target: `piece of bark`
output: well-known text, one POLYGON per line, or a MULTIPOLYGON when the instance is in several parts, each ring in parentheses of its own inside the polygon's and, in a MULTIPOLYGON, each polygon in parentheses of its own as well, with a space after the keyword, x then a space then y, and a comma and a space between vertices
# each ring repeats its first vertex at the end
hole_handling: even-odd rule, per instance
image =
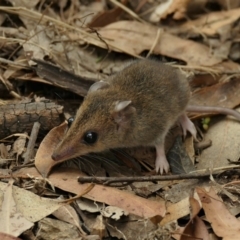
POLYGON ((0 139, 1 139, 11 134, 18 133, 26 132, 30 133, 34 122, 40 122, 41 126, 40 130, 44 130, 48 131, 55 126, 59 125, 64 119, 63 112, 63 107, 49 100, 44 99, 40 101, 32 102, 32 100, 27 100, 20 102, 13 102, 0 106, 0 139))
POLYGON ((42 60, 38 59, 31 59, 38 64, 32 67, 36 72, 38 76, 50 82, 54 85, 73 92, 81 96, 86 96, 87 92, 91 85, 97 81, 99 80, 95 79, 89 79, 85 77, 78 76, 57 66, 42 60))

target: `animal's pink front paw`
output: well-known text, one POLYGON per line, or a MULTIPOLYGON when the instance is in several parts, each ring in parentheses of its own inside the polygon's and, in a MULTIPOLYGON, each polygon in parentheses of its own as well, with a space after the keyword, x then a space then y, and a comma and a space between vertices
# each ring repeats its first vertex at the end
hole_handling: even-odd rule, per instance
POLYGON ((167 173, 168 173, 169 169, 169 164, 166 158, 166 156, 158 156, 156 159, 155 165, 155 169, 158 174, 160 171, 161 176, 164 172, 167 173))

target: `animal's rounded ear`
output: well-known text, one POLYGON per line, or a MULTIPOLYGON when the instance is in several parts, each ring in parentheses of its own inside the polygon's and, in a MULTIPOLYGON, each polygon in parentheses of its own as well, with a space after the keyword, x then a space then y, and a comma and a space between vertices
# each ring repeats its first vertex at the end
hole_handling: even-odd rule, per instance
POLYGON ((118 125, 118 131, 121 131, 129 127, 130 125, 133 114, 136 112, 136 108, 132 106, 132 101, 117 101, 115 104, 113 115, 114 120, 118 125))
POLYGON ((88 91, 88 93, 94 92, 98 90, 107 88, 109 87, 109 83, 102 81, 98 81, 100 82, 97 82, 92 85, 91 86, 88 91))

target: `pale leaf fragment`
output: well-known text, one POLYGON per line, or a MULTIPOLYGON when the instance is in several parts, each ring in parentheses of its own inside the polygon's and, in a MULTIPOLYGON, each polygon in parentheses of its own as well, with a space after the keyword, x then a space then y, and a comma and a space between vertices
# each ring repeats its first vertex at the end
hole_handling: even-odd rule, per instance
POLYGON ((3 158, 1 159, 6 159, 8 155, 8 151, 6 146, 2 143, 0 145, 0 159, 3 158))
POLYGON ((103 203, 95 202, 94 202, 91 200, 86 199, 84 198, 80 198, 82 199, 77 199, 76 202, 81 210, 93 213, 99 212, 103 209, 104 205, 103 203))
POLYGON ((91 228, 93 229, 92 234, 94 234, 99 235, 101 239, 105 236, 106 236, 106 227, 103 221, 103 217, 104 216, 100 215, 99 216, 98 215, 94 224, 93 224, 91 228))
MULTIPOLYGON (((21 214, 29 221, 34 222, 38 221, 43 218, 50 214, 60 207, 61 205, 60 203, 51 199, 43 198, 31 192, 24 189, 13 186, 12 195, 14 199, 16 206, 16 207, 21 214)), ((0 191, 5 191, 7 185, 6 183, 0 182, 0 191)), ((1 209, 8 209, 5 207, 1 209)), ((1 201, 0 204, 1 206, 1 201)), ((0 216, 1 218, 1 213, 0 216)))
POLYGON ((187 8, 190 1, 191 0, 169 0, 160 4, 151 15, 150 17, 150 21, 153 22, 157 22, 167 17, 168 15, 173 14, 173 19, 179 20, 184 18, 186 13, 187 8))
MULTIPOLYGON (((23 48, 25 52, 26 55, 30 58, 42 59, 47 55, 50 53, 51 41, 49 37, 47 35, 43 26, 39 25, 34 28, 34 29, 29 31, 29 39, 23 44, 23 48)), ((29 63, 31 65, 35 65, 35 63, 34 62, 30 60, 29 63)))
POLYGON ((15 201, 13 191, 13 180, 10 180, 8 184, 4 184, 4 186, 1 190, 0 192, 2 204, 0 204, 1 205, 0 214, 0 232, 10 234, 16 237, 20 235, 20 234, 33 226, 33 223, 26 219, 19 210, 15 201))
POLYGON ((123 210, 123 209, 113 206, 109 206, 107 207, 102 211, 102 215, 105 217, 111 218, 113 219, 118 220, 122 217, 120 216, 127 216, 129 213, 128 212, 123 210))
POLYGON ((13 145, 13 149, 12 151, 17 154, 17 161, 20 154, 21 155, 24 151, 27 138, 27 136, 28 136, 26 132, 25 131, 24 135, 21 136, 17 138, 13 145))

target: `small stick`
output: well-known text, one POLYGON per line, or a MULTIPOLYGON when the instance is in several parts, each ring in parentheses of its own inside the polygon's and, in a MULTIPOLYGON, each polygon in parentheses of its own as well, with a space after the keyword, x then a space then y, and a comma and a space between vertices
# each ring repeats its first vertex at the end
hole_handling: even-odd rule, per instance
POLYGON ((30 161, 33 156, 33 152, 35 144, 38 134, 40 128, 40 124, 39 122, 35 122, 32 129, 29 141, 27 147, 26 153, 24 155, 24 163, 23 163, 24 165, 30 162, 30 161))
MULTIPOLYGON (((209 177, 212 175, 217 175, 223 172, 224 171, 218 171, 214 172, 208 171, 209 172, 199 173, 191 173, 187 174, 171 175, 162 176, 160 175, 149 176, 131 177, 80 177, 78 178, 78 182, 83 183, 96 183, 106 185, 110 185, 114 183, 118 183, 120 182, 125 184, 123 185, 129 184, 133 182, 137 182, 156 181, 167 181, 176 180, 195 179, 199 179, 209 177)), ((240 168, 240 166, 234 166, 234 168, 240 168)))

